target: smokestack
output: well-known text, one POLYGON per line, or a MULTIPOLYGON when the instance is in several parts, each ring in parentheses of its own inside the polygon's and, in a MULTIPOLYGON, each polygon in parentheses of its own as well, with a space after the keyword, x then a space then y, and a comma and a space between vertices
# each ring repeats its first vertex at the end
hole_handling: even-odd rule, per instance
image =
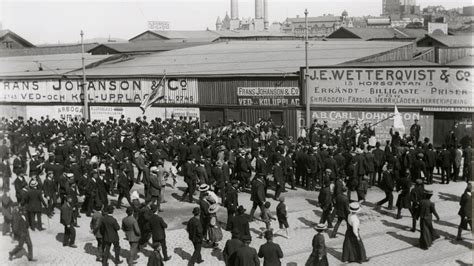
POLYGON ((262 17, 262 0, 255 0, 255 19, 261 19, 262 17))
POLYGON ((233 20, 237 20, 239 16, 238 11, 238 0, 231 0, 231 19, 233 20))
POLYGON ((269 24, 268 9, 268 0, 263 0, 264 16, 264 29, 268 30, 267 29, 269 28, 269 24))

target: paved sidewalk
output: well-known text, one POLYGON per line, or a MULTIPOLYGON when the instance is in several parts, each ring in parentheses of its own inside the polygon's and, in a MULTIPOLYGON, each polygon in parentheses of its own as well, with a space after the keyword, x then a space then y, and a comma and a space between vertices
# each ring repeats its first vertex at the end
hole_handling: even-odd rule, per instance
MULTIPOLYGON (((434 222, 434 226, 441 236, 428 251, 424 251, 417 247, 420 232, 410 232, 411 220, 408 210, 402 210, 403 219, 398 220, 394 219, 397 210, 389 211, 384 208, 375 211, 373 203, 383 198, 385 194, 376 187, 369 190, 367 201, 360 214, 361 224, 361 235, 370 260, 366 265, 472 265, 472 248, 473 238, 470 232, 464 231, 464 241, 455 241, 459 219, 457 214, 459 207, 459 198, 466 186, 464 181, 447 185, 432 185, 426 187, 435 191, 433 198, 441 218, 441 222, 434 222)), ((95 261, 96 247, 95 239, 89 230, 90 219, 84 215, 78 221, 80 226, 77 230, 77 249, 62 247, 63 228, 59 222, 59 210, 55 216, 50 220, 43 214, 43 225, 47 230, 41 232, 30 231, 34 249, 34 257, 39 260, 31 265, 100 265, 95 261)), ((312 238, 316 232, 313 227, 320 219, 321 209, 316 206, 318 193, 300 190, 285 193, 289 214, 289 222, 291 229, 290 240, 278 235, 274 241, 282 246, 285 256, 283 260, 284 265, 303 265, 310 254, 312 238)), ((167 237, 168 252, 173 257, 166 265, 187 265, 193 251, 192 245, 188 238, 184 223, 191 218, 191 209, 198 205, 178 201, 182 192, 183 184, 181 180, 176 189, 166 188, 166 202, 163 206, 165 212, 160 214, 168 224, 167 237)), ((337 239, 331 239, 325 234, 330 266, 344 264, 340 261, 346 225, 343 221, 339 229, 339 233, 337 239)), ((8 262, 8 251, 12 249, 16 242, 12 243, 8 236, 2 236, 0 240, 0 265, 20 265, 29 264, 25 256, 8 262)), ((221 250, 230 234, 224 230, 224 239, 219 245, 220 249, 204 248, 202 252, 205 263, 200 265, 223 265, 221 250)), ((252 246, 257 249, 265 240, 257 238, 259 233, 264 227, 264 223, 254 221, 251 225, 252 246)), ((122 231, 120 231, 123 265, 128 254, 129 246, 122 231)), ((250 211, 251 204, 247 193, 240 193, 239 202, 250 211)), ((218 219, 222 222, 226 221, 226 208, 219 208, 218 219)), ((120 223, 125 214, 124 208, 115 211, 114 215, 120 223)), ((146 265, 147 257, 141 253, 137 265, 146 265)), ((275 211, 277 201, 270 200, 272 204, 271 210, 275 211)), ((143 190, 141 185, 135 185, 134 189, 143 190)), ((277 229, 277 222, 273 222, 272 227, 277 229)), ((395 201, 398 194, 394 193, 395 201)))

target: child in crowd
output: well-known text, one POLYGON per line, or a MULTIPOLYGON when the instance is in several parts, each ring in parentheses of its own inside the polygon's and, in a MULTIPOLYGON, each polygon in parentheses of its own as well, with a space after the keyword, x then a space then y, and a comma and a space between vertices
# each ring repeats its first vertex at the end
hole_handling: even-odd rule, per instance
POLYGON ((271 203, 267 201, 266 203, 265 201, 264 207, 261 214, 262 221, 265 223, 266 229, 260 233, 260 238, 263 238, 265 231, 272 230, 271 225, 271 220, 276 220, 276 218, 271 214, 270 209, 271 203))
POLYGON ((276 208, 276 212, 277 218, 279 225, 279 230, 276 232, 285 231, 286 235, 286 238, 289 239, 289 229, 288 231, 289 226, 287 218, 288 218, 288 215, 285 203, 285 198, 284 196, 280 196, 279 199, 279 203, 276 208))

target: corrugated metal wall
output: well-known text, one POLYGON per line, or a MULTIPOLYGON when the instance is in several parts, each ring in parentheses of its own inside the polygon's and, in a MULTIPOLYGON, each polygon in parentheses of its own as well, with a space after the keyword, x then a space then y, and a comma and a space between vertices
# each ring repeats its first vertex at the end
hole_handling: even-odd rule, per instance
POLYGON ((199 104, 204 105, 238 105, 237 94, 237 88, 240 87, 298 87, 298 77, 264 78, 252 78, 247 77, 243 78, 234 78, 202 79, 198 79, 198 86, 199 104))
POLYGON ((446 64, 460 59, 473 54, 474 48, 436 48, 437 59, 437 63, 442 64, 446 64))

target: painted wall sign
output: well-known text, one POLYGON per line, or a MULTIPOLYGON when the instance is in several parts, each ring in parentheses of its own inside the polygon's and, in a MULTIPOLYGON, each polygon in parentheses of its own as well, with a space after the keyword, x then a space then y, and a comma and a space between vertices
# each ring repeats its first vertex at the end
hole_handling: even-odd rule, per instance
MULTIPOLYGON (((82 80, 62 80, 6 80, 0 81, 0 102, 15 102, 34 103, 41 102, 64 103, 80 103, 84 98, 82 87, 82 80)), ((158 79, 154 80, 148 79, 135 79, 131 80, 91 80, 86 83, 89 103, 140 103, 151 91, 151 87, 160 81, 158 79)), ((165 97, 157 102, 159 103, 186 104, 198 104, 197 79, 181 79, 169 78, 165 80, 165 97)))
MULTIPOLYGON (((327 120, 329 128, 338 128, 347 120, 352 124, 359 119, 361 127, 365 123, 371 123, 373 124, 377 122, 393 115, 393 112, 383 111, 343 111, 336 110, 334 111, 311 111, 312 121, 317 118, 320 124, 327 120)), ((419 123, 422 128, 421 133, 422 138, 427 137, 433 140, 433 122, 434 118, 433 115, 422 115, 418 112, 407 112, 400 110, 400 113, 402 117, 405 128, 405 132, 400 132, 401 135, 405 134, 409 135, 411 125, 413 125, 415 119, 419 119, 419 123)), ((390 140, 391 138, 389 131, 393 123, 393 117, 376 125, 375 129, 377 140, 384 144, 385 140, 390 140)), ((304 111, 300 111, 297 115, 299 121, 298 126, 298 133, 304 125, 306 116, 304 111)))
POLYGON ((296 106, 300 104, 300 89, 297 87, 237 87, 237 96, 239 105, 252 106, 296 106))
POLYGON ((81 120, 83 116, 83 106, 64 105, 46 106, 42 106, 26 106, 26 114, 28 118, 31 117, 38 119, 42 117, 42 115, 45 119, 48 115, 50 119, 54 118, 60 120, 58 119, 69 121, 73 121, 76 117, 81 120))
POLYGON ((472 89, 474 82, 474 68, 447 68, 413 67, 399 67, 397 68, 312 68, 309 72, 309 95, 312 106, 341 106, 368 105, 372 106, 391 105, 420 107, 431 106, 472 107, 474 95, 472 89))
POLYGON ((134 107, 126 106, 128 107, 112 106, 90 106, 90 115, 93 120, 97 120, 106 121, 111 117, 115 119, 119 119, 123 114, 127 118, 129 117, 133 120, 138 117, 145 115, 150 119, 153 119, 157 117, 162 119, 166 119, 170 118, 179 119, 180 116, 193 119, 199 118, 199 108, 185 108, 151 107, 147 109, 144 115, 139 107, 134 107))

